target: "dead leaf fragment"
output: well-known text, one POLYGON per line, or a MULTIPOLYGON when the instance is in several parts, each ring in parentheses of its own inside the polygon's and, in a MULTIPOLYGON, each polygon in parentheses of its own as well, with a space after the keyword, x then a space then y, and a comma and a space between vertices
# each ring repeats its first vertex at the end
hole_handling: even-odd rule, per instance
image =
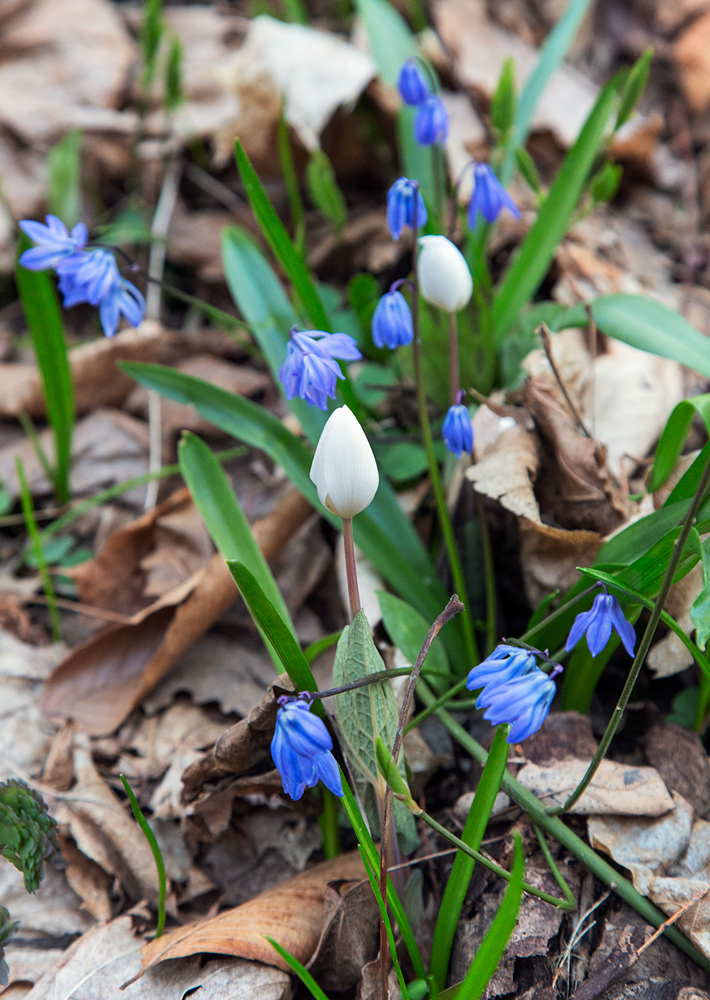
MULTIPOLYGON (((570 811, 584 815, 605 815, 612 814, 642 816, 662 816, 674 808, 673 800, 657 771, 649 767, 634 767, 607 760, 603 760, 589 786, 570 811)), ((517 776, 521 784, 550 806, 562 805, 586 773, 589 761, 571 759, 557 762, 549 766, 543 767, 530 763, 524 766, 517 776)))
POLYGON ((366 875, 358 852, 352 852, 320 864, 262 893, 240 906, 194 925, 168 932, 159 939, 149 943, 143 948, 143 967, 148 970, 164 960, 204 953, 231 955, 264 962, 286 971, 288 967, 265 939, 265 934, 272 937, 303 964, 309 961, 319 941, 323 924, 323 903, 328 883, 336 879, 360 880, 366 875))
POLYGON ((710 10, 695 20, 680 36, 673 47, 673 58, 680 72, 680 79, 684 94, 690 108, 697 113, 701 113, 707 106, 710 101, 710 10))

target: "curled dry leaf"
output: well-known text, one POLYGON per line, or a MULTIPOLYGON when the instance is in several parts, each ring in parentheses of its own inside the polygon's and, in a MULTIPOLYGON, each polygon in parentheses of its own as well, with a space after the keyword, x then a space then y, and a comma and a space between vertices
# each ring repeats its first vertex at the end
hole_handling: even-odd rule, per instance
POLYGON ((319 941, 323 924, 323 904, 328 883, 335 880, 361 880, 366 875, 358 852, 351 852, 320 864, 262 893, 240 906, 188 927, 179 928, 146 945, 143 950, 143 967, 148 970, 164 960, 205 953, 231 955, 263 962, 285 970, 289 968, 264 937, 268 934, 302 963, 309 961, 319 941))
MULTIPOLYGON (((634 767, 607 760, 603 760, 589 786, 569 812, 585 815, 607 815, 662 816, 674 808, 673 799, 657 771, 651 767, 634 767)), ((543 767, 528 762, 517 776, 522 785, 551 807, 561 806, 582 779, 590 761, 569 759, 543 767)))
POLYGON ((325 990, 342 991, 356 986, 362 978, 362 969, 377 957, 379 945, 379 909, 368 880, 354 883, 350 881, 333 882, 327 886, 324 901, 323 931, 310 965, 319 984, 325 990))
MULTIPOLYGON (((56 668, 45 684, 41 704, 44 713, 54 718, 73 719, 79 730, 94 735, 106 735, 114 731, 130 712, 170 669, 182 653, 212 626, 237 597, 237 589, 222 557, 216 554, 205 568, 133 618, 129 623, 107 629, 78 647, 56 668)), ((272 559, 310 513, 311 507, 299 492, 291 489, 268 516, 254 523, 252 531, 267 559, 272 559)))

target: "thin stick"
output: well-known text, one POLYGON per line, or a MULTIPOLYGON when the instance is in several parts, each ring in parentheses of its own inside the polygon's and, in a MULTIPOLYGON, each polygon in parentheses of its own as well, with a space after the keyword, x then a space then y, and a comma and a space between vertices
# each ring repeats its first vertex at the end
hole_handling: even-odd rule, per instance
POLYGON ((556 380, 563 395, 576 425, 580 432, 589 439, 593 440, 586 428, 577 410, 568 393, 559 371, 557 367, 552 353, 551 336, 549 329, 546 324, 542 323, 537 327, 536 332, 541 338, 544 350, 556 380))
POLYGON ((358 585, 352 522, 352 518, 342 518, 346 571, 351 621, 361 609, 361 604, 358 585))

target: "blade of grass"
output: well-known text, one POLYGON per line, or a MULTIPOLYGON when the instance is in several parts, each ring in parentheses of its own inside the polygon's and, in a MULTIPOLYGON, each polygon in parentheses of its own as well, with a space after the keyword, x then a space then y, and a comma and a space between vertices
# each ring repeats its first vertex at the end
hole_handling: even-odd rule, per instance
POLYGON ((267 940, 298 977, 314 998, 314 1000, 328 1000, 327 996, 307 969, 292 955, 287 951, 271 936, 265 935, 267 940))
POLYGON ((61 642, 61 622, 55 594, 44 551, 40 534, 34 514, 32 499, 26 477, 23 463, 20 456, 16 454, 15 459, 21 494, 21 502, 40 577, 47 602, 52 637, 54 642, 61 642))
POLYGON ((158 917, 155 936, 156 940, 161 936, 164 928, 166 916, 165 906, 166 896, 166 873, 161 851, 154 834, 143 813, 138 803, 135 795, 129 783, 123 774, 119 775, 129 798, 134 816, 144 835, 150 847, 154 857, 158 876, 159 886, 158 917))

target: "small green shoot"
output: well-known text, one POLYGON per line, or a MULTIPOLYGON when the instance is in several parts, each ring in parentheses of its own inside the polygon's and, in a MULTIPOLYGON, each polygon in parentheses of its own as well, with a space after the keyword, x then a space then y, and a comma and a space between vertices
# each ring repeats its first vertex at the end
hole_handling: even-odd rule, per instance
POLYGON ((155 938, 159 938, 163 933, 166 917, 165 907, 167 882, 164 861, 156 838, 141 809, 134 793, 129 783, 123 774, 119 774, 132 808, 133 814, 145 837, 153 854, 157 870, 159 886, 158 915, 155 938))

